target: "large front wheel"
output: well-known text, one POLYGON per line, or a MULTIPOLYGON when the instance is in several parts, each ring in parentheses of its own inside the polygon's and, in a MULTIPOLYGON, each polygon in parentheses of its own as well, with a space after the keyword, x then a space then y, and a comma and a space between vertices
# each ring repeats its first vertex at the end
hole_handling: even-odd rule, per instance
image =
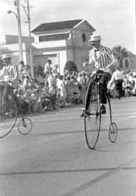
POLYGON ((99 91, 97 83, 94 82, 89 85, 88 86, 86 93, 85 100, 84 122, 85 136, 87 145, 90 149, 94 150, 98 141, 99 136, 101 127, 101 113, 100 104, 99 91))
POLYGON ((1 98, 0 103, 0 138, 2 138, 8 135, 13 129, 17 120, 17 106, 15 101, 13 100, 15 99, 3 100, 1 98))

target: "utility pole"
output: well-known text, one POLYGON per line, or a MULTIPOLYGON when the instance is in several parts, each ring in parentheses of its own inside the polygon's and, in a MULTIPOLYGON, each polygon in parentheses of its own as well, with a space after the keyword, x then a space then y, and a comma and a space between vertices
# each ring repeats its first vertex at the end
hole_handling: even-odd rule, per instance
MULTIPOLYGON (((19 0, 15 0, 14 3, 15 7, 16 5, 17 12, 16 19, 17 17, 18 25, 18 35, 19 49, 19 59, 20 61, 23 60, 23 56, 22 43, 22 35, 21 26, 20 11, 20 1, 19 0)), ((15 12, 10 12, 13 13, 15 12)))
POLYGON ((21 27, 20 12, 20 4, 19 0, 15 0, 14 3, 14 4, 16 7, 17 12, 14 12, 10 10, 6 13, 10 14, 14 14, 17 20, 18 30, 18 36, 19 50, 19 61, 23 60, 23 56, 22 43, 22 34, 21 27))
POLYGON ((34 73, 33 66, 33 62, 32 49, 31 36, 31 28, 30 15, 30 11, 29 0, 27 0, 27 4, 28 16, 28 21, 29 35, 29 39, 30 53, 30 61, 31 71, 31 75, 33 79, 34 77, 34 73))
POLYGON ((30 9, 29 0, 27 0, 27 6, 25 7, 26 6, 22 6, 24 10, 27 17, 28 28, 29 34, 29 56, 30 60, 31 74, 32 78, 34 78, 34 73, 33 62, 32 47, 31 39, 32 41, 31 37, 32 39, 31 34, 31 26, 30 13, 30 9))

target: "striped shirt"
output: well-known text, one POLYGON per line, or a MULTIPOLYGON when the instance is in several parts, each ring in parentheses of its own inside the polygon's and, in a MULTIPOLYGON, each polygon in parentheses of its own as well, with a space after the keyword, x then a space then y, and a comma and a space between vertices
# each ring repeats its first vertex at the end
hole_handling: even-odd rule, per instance
POLYGON ((106 47, 101 45, 99 49, 98 50, 94 49, 91 50, 89 54, 89 64, 94 65, 96 69, 100 69, 107 68, 106 70, 112 74, 115 71, 116 67, 117 61, 112 53, 113 52, 109 49, 111 48, 106 47))

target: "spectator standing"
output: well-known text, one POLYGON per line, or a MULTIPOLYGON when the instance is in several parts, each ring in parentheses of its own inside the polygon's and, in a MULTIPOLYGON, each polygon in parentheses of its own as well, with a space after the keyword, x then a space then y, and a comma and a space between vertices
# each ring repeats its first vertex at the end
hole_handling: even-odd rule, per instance
POLYGON ((44 73, 45 75, 51 73, 52 69, 52 61, 53 60, 49 59, 48 60, 44 67, 44 73))
POLYGON ((49 59, 48 60, 44 67, 44 71, 45 81, 45 86, 48 86, 48 78, 52 72, 52 61, 53 60, 49 59))
POLYGON ((19 74, 19 78, 22 82, 22 78, 24 73, 26 69, 26 67, 24 61, 20 61, 18 68, 19 74))
POLYGON ((134 85, 133 76, 132 78, 132 74, 133 73, 129 72, 125 75, 125 82, 124 80, 123 86, 125 90, 125 94, 126 96, 130 96, 131 94, 131 90, 133 89, 134 85))
POLYGON ((83 105, 84 103, 84 98, 86 87, 87 78, 86 77, 86 73, 87 72, 83 71, 82 72, 78 74, 78 78, 77 79, 79 83, 81 88, 80 89, 81 98, 83 105))
POLYGON ((132 95, 136 96, 136 74, 134 72, 133 76, 133 80, 134 84, 132 91, 131 90, 132 95))
POLYGON ((57 79, 57 95, 56 96, 58 104, 58 107, 63 107, 65 105, 66 93, 65 85, 64 80, 62 75, 59 75, 57 79))
POLYGON ((58 72, 59 66, 58 64, 55 64, 52 70, 53 74, 55 75, 59 75, 59 70, 58 72))
POLYGON ((122 83, 123 85, 124 75, 119 66, 118 66, 116 70, 113 74, 111 80, 110 79, 108 86, 110 90, 110 86, 114 83, 115 83, 115 87, 117 92, 118 92, 118 96, 119 100, 124 94, 123 87, 122 83))
POLYGON ((24 76, 22 82, 22 86, 23 86, 25 90, 29 89, 29 88, 30 84, 29 86, 30 80, 29 76, 25 75, 24 76))
POLYGON ((48 78, 48 84, 49 92, 51 100, 53 110, 54 109, 56 109, 56 88, 57 90, 56 86, 57 88, 56 76, 52 75, 54 74, 52 73, 51 72, 48 78))

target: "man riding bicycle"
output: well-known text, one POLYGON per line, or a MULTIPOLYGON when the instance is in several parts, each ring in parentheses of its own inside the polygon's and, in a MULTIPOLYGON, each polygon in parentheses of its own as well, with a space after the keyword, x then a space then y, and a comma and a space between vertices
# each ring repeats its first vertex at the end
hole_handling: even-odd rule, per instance
MULTIPOLYGON (((9 101, 9 97, 12 98, 13 98, 12 95, 13 97, 13 92, 12 87, 15 87, 17 85, 18 79, 18 71, 16 66, 11 63, 11 56, 7 54, 6 54, 2 56, 2 61, 3 59, 4 66, 0 72, 0 99, 6 103, 10 102, 9 101)), ((8 109, 8 104, 6 104, 7 106, 8 109)))
POLYGON ((18 77, 18 71, 16 66, 11 63, 11 56, 7 54, 2 56, 2 60, 4 64, 4 68, 3 66, 2 70, 0 70, 0 82, 8 83, 12 83, 13 85, 14 86, 17 81, 18 77))
MULTIPOLYGON (((89 42, 91 42, 91 44, 93 47, 93 48, 89 53, 89 62, 85 62, 84 65, 84 67, 89 67, 89 66, 93 67, 94 66, 97 71, 97 73, 99 73, 101 74, 100 81, 100 91, 101 111, 103 114, 107 112, 106 111, 105 105, 107 102, 105 92, 107 88, 107 84, 116 68, 117 61, 111 51, 110 48, 106 47, 101 45, 101 39, 100 35, 92 35, 90 38, 89 42)), ((83 115, 84 114, 80 115, 83 116, 83 115)), ((87 107, 86 109, 88 109, 87 107)), ((88 103, 87 104, 88 106, 88 103)))

